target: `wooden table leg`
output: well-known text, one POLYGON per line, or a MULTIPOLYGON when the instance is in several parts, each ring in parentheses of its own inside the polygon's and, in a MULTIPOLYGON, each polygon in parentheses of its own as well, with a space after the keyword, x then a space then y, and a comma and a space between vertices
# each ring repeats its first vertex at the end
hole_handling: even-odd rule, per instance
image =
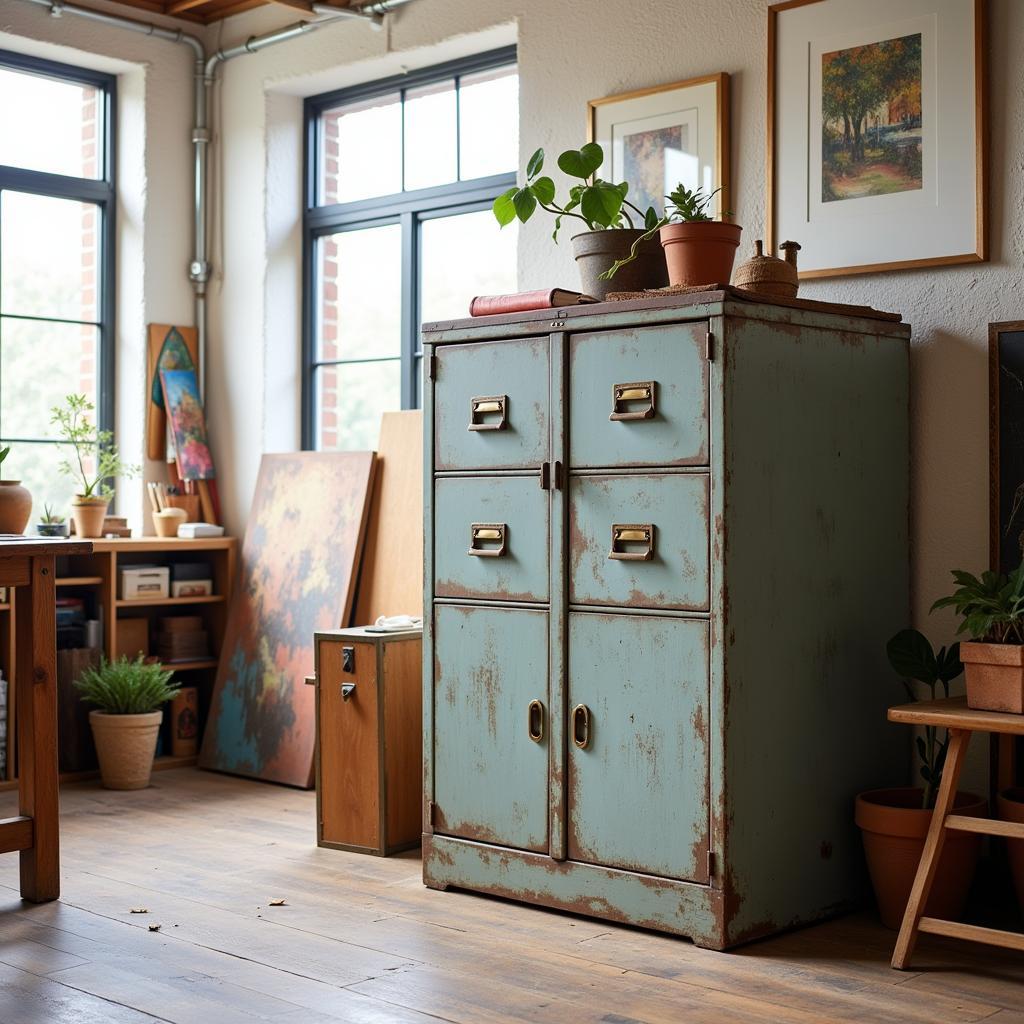
POLYGON ((20 813, 33 819, 33 847, 20 852, 21 896, 29 901, 42 902, 58 899, 60 890, 59 859, 59 840, 57 702, 56 667, 55 558, 51 555, 32 557, 30 565, 30 584, 15 589, 16 669, 20 813))
POLYGON ((901 970, 907 967, 914 950, 919 922, 926 906, 945 840, 945 819, 953 808, 958 781, 971 734, 969 730, 951 729, 949 733, 949 744, 941 781, 931 821, 890 965, 901 970))

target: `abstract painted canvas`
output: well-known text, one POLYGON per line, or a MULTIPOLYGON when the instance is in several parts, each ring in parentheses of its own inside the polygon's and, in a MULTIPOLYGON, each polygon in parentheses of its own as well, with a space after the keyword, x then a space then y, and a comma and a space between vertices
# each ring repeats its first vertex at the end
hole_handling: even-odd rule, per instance
POLYGON ((349 624, 375 462, 373 452, 347 453, 303 452, 263 455, 242 549, 239 585, 232 604, 200 755, 200 767, 307 788, 312 787, 315 730, 313 689, 303 680, 313 672, 313 632, 349 624))
POLYGON ((195 370, 160 370, 165 408, 169 419, 174 440, 176 460, 180 477, 185 480, 211 480, 216 476, 209 446, 202 400, 200 396, 195 370))

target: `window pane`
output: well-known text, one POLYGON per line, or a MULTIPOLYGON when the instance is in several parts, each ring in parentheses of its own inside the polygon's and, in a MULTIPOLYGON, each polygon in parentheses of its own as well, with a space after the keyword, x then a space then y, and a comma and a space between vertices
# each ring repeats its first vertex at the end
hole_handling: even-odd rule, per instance
POLYGON ((400 352, 401 304, 401 226, 393 225, 342 232, 321 238, 318 243, 318 258, 320 270, 319 323, 317 346, 317 361, 363 359, 398 356, 400 352))
POLYGON ((449 217, 426 220, 421 224, 421 294, 420 317, 424 322, 469 316, 469 301, 476 295, 502 294, 515 291, 517 278, 516 259, 517 230, 515 223, 500 230, 488 209, 449 217))
POLYGON ((324 450, 375 450, 378 444, 382 412, 400 409, 401 376, 399 360, 318 367, 316 371, 316 448, 324 450))
POLYGON ((0 67, 0 164, 77 177, 102 178, 104 171, 101 150, 103 93, 97 88, 0 67))
POLYGON ((405 132, 405 162, 404 189, 412 190, 449 183, 457 179, 456 100, 454 81, 450 80, 407 91, 404 114, 405 132))
POLYGON ((100 265, 100 209, 94 204, 3 190, 0 194, 0 313, 49 317, 59 319, 96 321, 98 317, 98 294, 100 265))
POLYGON ((459 176, 462 180, 515 171, 518 164, 518 76, 516 67, 512 66, 465 76, 460 80, 459 113, 460 131, 460 163, 459 176))
POLYGON ((400 95, 396 93, 344 106, 324 113, 321 120, 320 188, 319 203, 326 204, 352 201, 401 192, 401 153, 402 115, 400 95))
POLYGON ((55 429, 50 423, 50 411, 53 406, 62 404, 69 393, 83 394, 98 405, 98 329, 88 325, 53 323, 0 317, 0 431, 5 436, 21 438, 55 439, 55 429))
POLYGON ((4 479, 19 480, 29 490, 33 499, 33 513, 25 533, 34 533, 34 525, 43 514, 45 505, 49 505, 53 511, 68 518, 70 514, 70 501, 76 489, 73 479, 60 473, 60 466, 67 454, 63 447, 50 443, 27 443, 2 439, 0 446, 11 445, 11 452, 4 464, 4 479))

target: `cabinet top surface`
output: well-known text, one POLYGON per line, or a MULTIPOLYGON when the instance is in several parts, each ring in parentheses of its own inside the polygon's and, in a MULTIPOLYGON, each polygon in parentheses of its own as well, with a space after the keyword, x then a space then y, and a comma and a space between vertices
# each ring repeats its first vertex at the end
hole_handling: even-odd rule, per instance
POLYGON ((0 558, 25 556, 89 554, 93 549, 93 544, 87 540, 73 540, 57 538, 44 538, 15 535, 0 535, 0 558))
POLYGON ((400 640, 408 640, 421 639, 423 631, 419 628, 397 631, 383 631, 374 629, 370 627, 363 626, 317 631, 314 635, 315 640, 342 641, 359 641, 368 642, 379 641, 384 642, 400 640))
MULTIPOLYGON (((236 546, 236 538, 224 536, 192 539, 186 538, 163 538, 152 536, 109 539, 97 539, 92 542, 92 550, 96 552, 161 552, 199 550, 225 550, 236 546)), ((74 554, 79 552, 62 550, 58 553, 74 554)))

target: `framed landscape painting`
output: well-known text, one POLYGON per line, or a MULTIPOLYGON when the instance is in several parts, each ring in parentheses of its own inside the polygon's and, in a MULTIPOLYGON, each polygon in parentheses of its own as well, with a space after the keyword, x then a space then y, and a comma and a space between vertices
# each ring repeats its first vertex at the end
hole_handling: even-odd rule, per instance
POLYGON ((769 7, 768 56, 768 237, 772 246, 786 237, 801 242, 801 277, 808 278, 987 260, 985 0, 857 0, 791 0, 769 7))
POLYGON ((681 183, 690 189, 701 187, 706 194, 721 186, 723 190, 714 200, 711 208, 717 217, 730 206, 729 141, 729 75, 721 73, 593 100, 588 103, 588 139, 603 146, 606 161, 599 172, 602 177, 613 182, 629 181, 630 189, 627 199, 643 211, 652 205, 660 217, 664 210, 664 196, 681 183))

